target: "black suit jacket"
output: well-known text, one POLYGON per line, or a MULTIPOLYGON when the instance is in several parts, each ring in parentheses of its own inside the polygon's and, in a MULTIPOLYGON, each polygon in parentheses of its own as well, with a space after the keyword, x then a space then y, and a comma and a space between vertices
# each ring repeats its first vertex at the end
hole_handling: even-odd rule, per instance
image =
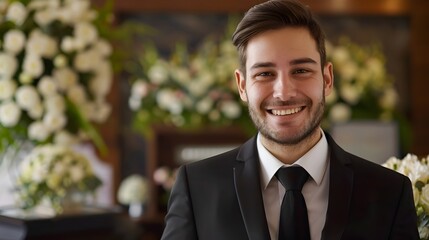
MULTIPOLYGON (((187 165, 181 167, 170 197, 165 229, 161 239, 168 240, 192 240, 196 239, 205 240, 269 240, 270 237, 265 214, 260 184, 260 169, 255 136, 240 147, 229 152, 187 165)), ((339 239, 372 239, 376 240, 391 239, 419 239, 417 229, 416 217, 410 180, 405 176, 346 152, 337 145, 330 136, 326 134, 330 151, 330 172, 329 201, 325 225, 322 234, 322 239, 330 240, 339 239)))

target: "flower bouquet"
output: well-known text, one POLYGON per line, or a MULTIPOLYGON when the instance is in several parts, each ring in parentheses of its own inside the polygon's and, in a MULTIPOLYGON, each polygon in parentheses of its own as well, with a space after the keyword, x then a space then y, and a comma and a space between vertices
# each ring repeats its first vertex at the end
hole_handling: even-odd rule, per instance
POLYGON ((247 107, 242 103, 235 85, 234 71, 238 66, 238 59, 235 48, 226 36, 225 38, 218 40, 208 38, 194 51, 189 51, 185 44, 178 44, 169 58, 160 55, 155 46, 146 43, 143 54, 139 59, 139 64, 129 71, 133 74, 131 93, 129 100, 129 107, 135 112, 134 125, 137 129, 146 134, 150 133, 151 126, 155 124, 170 125, 182 129, 199 129, 203 127, 230 126, 235 124, 243 128, 245 132, 254 130, 247 114, 247 107))
POLYGON ((353 119, 366 119, 393 120, 398 95, 394 87, 392 78, 389 76, 385 67, 385 59, 383 54, 379 47, 375 45, 364 47, 352 42, 346 38, 341 38, 337 46, 327 42, 327 54, 328 60, 332 62, 334 66, 335 87, 333 93, 327 97, 327 103, 326 110, 329 121, 334 122, 344 122, 353 119))
POLYGON ((86 195, 93 193, 101 184, 100 179, 95 175, 87 158, 71 149, 65 146, 53 145, 36 146, 24 159, 20 165, 19 174, 17 181, 17 186, 19 193, 19 199, 24 209, 30 209, 46 202, 50 204, 55 213, 61 213, 65 210, 63 204, 70 200, 75 201, 85 201, 86 195), (79 199, 68 199, 68 197, 76 198, 76 194, 79 199))
POLYGON ((11 1, 0 1, 0 153, 6 148, 14 145, 19 140, 29 140, 36 144, 54 143, 65 144, 71 144, 89 137, 100 149, 104 151, 102 139, 91 124, 104 122, 110 113, 110 106, 106 101, 106 96, 110 89, 112 81, 112 67, 109 59, 112 52, 111 46, 102 35, 102 26, 107 26, 107 15, 101 12, 91 9, 89 0, 11 1))
POLYGON ((394 157, 387 160, 383 165, 383 166, 401 173, 410 178, 413 186, 414 201, 418 218, 418 227, 421 240, 429 240, 429 157, 419 159, 416 155, 408 154, 405 158, 401 160, 394 157))
POLYGON ((124 179, 121 184, 119 188, 117 196, 120 203, 125 205, 129 205, 129 215, 132 217, 140 217, 143 211, 143 204, 145 204, 148 198, 148 185, 147 180, 143 177, 137 174, 133 174, 124 179))

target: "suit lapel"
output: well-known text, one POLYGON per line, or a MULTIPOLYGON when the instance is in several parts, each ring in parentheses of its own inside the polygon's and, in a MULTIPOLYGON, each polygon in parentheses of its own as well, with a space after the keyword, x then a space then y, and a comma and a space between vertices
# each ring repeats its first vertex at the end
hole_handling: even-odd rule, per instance
POLYGON ((338 146, 328 134, 326 134, 329 146, 330 146, 330 172, 329 195, 329 201, 325 225, 322 234, 322 239, 340 239, 343 233, 348 220, 353 183, 353 170, 349 167, 350 163, 348 160, 347 154, 338 146))
POLYGON ((255 138, 252 138, 241 147, 237 157, 237 164, 234 170, 234 181, 236 192, 240 207, 241 212, 248 236, 250 240, 269 240, 270 238, 268 227, 265 214, 260 184, 259 162, 256 147, 255 138))

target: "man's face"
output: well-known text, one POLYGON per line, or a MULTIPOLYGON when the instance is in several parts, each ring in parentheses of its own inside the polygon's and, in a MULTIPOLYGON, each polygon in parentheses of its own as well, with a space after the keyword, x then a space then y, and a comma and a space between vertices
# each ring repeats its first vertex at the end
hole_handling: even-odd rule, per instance
POLYGON ((236 77, 241 99, 248 103, 250 115, 257 128, 264 137, 281 144, 297 144, 313 133, 320 125, 324 109, 325 96, 329 95, 333 87, 332 65, 329 63, 324 66, 324 73, 322 73, 319 53, 316 47, 316 43, 307 29, 287 27, 277 30, 271 30, 255 36, 248 43, 246 51, 246 76, 237 70, 236 77))

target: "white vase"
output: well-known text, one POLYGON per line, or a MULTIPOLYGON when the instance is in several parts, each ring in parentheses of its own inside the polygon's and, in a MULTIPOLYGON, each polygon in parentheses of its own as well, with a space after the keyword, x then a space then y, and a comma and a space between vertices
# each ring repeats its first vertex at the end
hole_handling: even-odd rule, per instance
POLYGON ((130 203, 128 211, 130 217, 134 218, 138 218, 142 216, 143 212, 143 205, 140 203, 130 203))

